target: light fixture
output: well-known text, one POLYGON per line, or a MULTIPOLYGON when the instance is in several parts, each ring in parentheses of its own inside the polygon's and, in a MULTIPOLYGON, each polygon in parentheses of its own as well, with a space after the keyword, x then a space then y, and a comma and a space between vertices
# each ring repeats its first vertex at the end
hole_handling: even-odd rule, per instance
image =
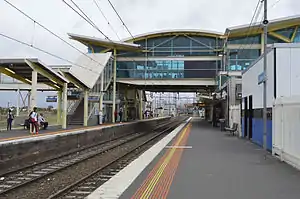
POLYGON ((31 83, 31 80, 30 80, 26 78, 25 79, 26 81, 31 83))
POLYGON ((60 87, 58 85, 54 84, 55 87, 60 89, 60 87))
POLYGON ((57 82, 51 79, 49 80, 55 84, 57 84, 57 82))
POLYGON ((8 68, 5 68, 5 70, 11 73, 15 74, 15 72, 8 68))

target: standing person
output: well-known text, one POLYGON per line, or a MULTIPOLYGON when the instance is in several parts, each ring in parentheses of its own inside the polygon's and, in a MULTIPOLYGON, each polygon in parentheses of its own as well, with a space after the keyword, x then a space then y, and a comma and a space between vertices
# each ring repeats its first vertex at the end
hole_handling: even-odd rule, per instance
POLYGON ((7 119, 7 131, 10 130, 11 130, 12 126, 12 121, 13 123, 14 116, 11 110, 11 109, 8 110, 7 119))
POLYGON ((38 123, 38 118, 37 109, 38 108, 34 107, 32 112, 30 114, 30 121, 32 125, 32 133, 31 131, 32 135, 35 131, 35 134, 38 134, 38 128, 39 130, 38 123))
POLYGON ((122 106, 119 111, 120 123, 122 122, 123 110, 122 106))
POLYGON ((114 113, 115 118, 115 122, 117 122, 117 119, 118 113, 116 109, 114 113))

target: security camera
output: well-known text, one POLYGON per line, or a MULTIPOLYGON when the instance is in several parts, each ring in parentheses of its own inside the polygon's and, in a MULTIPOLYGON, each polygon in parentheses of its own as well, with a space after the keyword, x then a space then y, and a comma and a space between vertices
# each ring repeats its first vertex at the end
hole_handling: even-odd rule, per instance
POLYGON ((265 25, 266 25, 270 22, 268 20, 264 20, 263 23, 265 25))

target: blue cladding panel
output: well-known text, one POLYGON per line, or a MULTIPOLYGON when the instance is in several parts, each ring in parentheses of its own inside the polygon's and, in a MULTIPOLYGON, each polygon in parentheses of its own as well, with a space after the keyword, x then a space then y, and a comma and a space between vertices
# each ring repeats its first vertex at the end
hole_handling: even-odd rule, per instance
POLYGON ((244 116, 242 119, 242 127, 241 125, 242 133, 242 137, 245 137, 244 134, 245 136, 244 129, 245 131, 244 126, 244 116))
POLYGON ((253 118, 252 127, 253 131, 253 135, 252 138, 253 142, 254 142, 261 146, 263 145, 263 121, 260 117, 259 119, 257 118, 253 118))
MULTIPOLYGON (((253 118, 253 125, 252 123, 253 131, 253 135, 252 139, 253 141, 261 146, 263 145, 263 119, 261 118, 253 118)), ((267 123, 267 148, 268 150, 272 150, 272 120, 268 120, 267 123)))

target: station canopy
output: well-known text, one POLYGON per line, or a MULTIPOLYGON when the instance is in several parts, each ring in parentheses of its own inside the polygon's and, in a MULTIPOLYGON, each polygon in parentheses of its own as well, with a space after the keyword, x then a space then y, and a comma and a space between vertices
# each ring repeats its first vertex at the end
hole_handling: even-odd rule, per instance
POLYGON ((72 39, 78 41, 83 44, 87 46, 98 46, 109 49, 113 49, 129 51, 139 52, 144 50, 140 45, 126 42, 119 41, 115 41, 109 40, 93 37, 75 34, 69 33, 68 34, 71 40, 72 39))
POLYGON ((37 73, 37 83, 44 84, 45 84, 57 90, 58 89, 62 89, 64 83, 68 83, 69 81, 50 67, 41 62, 39 59, 35 58, 3 58, 1 59, 0 60, 0 72, 6 75, 16 79, 26 84, 32 84, 32 71, 36 71, 37 73))

